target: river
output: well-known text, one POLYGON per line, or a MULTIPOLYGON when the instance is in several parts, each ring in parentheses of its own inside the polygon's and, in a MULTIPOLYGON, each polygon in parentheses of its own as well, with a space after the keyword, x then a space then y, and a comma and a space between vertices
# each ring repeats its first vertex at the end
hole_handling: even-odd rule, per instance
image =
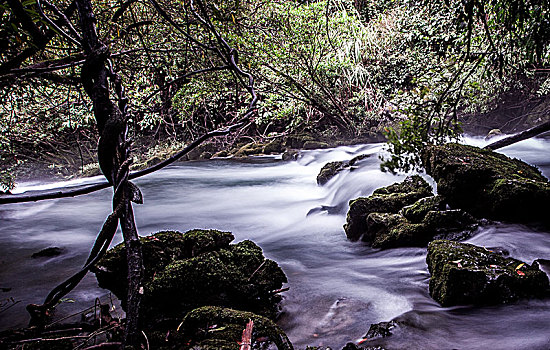
MULTIPOLYGON (((288 276, 290 290, 284 293, 283 312, 279 322, 297 349, 310 345, 332 346, 335 350, 364 336, 371 324, 396 318, 407 324, 396 330, 394 335, 375 343, 394 349, 550 349, 550 300, 522 300, 514 304, 485 307, 460 307, 444 308, 431 299, 428 292, 429 274, 427 270, 425 248, 403 248, 380 251, 346 239, 343 229, 348 200, 368 194, 378 188, 401 180, 405 175, 395 176, 379 171, 379 157, 384 144, 369 144, 303 152, 296 162, 283 162, 279 156, 254 157, 246 161, 216 160, 179 163, 135 181, 144 194, 144 204, 136 207, 136 221, 141 235, 168 229, 184 231, 194 228, 212 228, 234 232, 237 242, 248 238, 262 247, 266 256, 278 262, 288 276), (323 187, 317 186, 315 178, 322 166, 328 161, 349 159, 360 154, 370 154, 359 169, 343 172, 323 187), (310 211, 323 205, 334 206, 344 204, 339 212, 329 214, 318 210, 310 211)), ((96 235, 109 212, 111 190, 105 190, 88 195, 33 203, 3 205, 0 210, 0 287, 10 289, 0 293, 0 299, 4 306, 0 315, 0 329, 24 326, 28 320, 23 307, 29 303, 41 303, 50 289, 76 271, 84 262, 96 235), (56 257, 32 259, 31 254, 50 246, 62 247, 64 253, 56 257)), ((511 256, 530 263, 537 258, 550 259, 550 234, 522 225, 495 223, 479 228, 467 243, 508 250, 511 256)), ((546 176, 550 176, 550 140, 533 139, 504 148, 501 152, 539 166, 546 176)), ((97 296, 105 300, 107 292, 97 287, 94 276, 90 274, 60 305, 57 318, 91 305, 97 296)), ((17 191, 59 186, 65 183, 43 184, 26 183, 19 186, 17 191)), ((468 143, 482 145, 483 139, 467 138, 468 143)), ((93 182, 100 178, 72 181, 76 184, 93 182)), ((120 242, 122 236, 118 232, 114 243, 120 242)))

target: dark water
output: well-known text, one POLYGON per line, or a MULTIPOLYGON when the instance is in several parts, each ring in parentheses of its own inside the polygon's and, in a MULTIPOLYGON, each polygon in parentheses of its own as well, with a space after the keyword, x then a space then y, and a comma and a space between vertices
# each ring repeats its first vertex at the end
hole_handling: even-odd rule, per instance
MULTIPOLYGON (((383 146, 378 144, 305 152, 297 162, 283 162, 275 157, 257 158, 248 162, 225 160, 183 163, 136 181, 144 193, 145 203, 136 208, 137 225, 142 235, 166 229, 214 228, 233 232, 238 240, 251 239, 262 247, 266 256, 277 261, 288 275, 290 291, 285 293, 284 313, 279 322, 298 349, 309 345, 322 345, 340 348, 349 341, 356 341, 364 335, 371 324, 396 318, 407 324, 379 344, 391 349, 550 349, 550 299, 521 301, 511 305, 478 308, 470 307, 442 308, 428 296, 429 276, 425 262, 425 248, 405 248, 380 251, 346 240, 342 227, 345 221, 346 203, 357 196, 370 194, 375 188, 393 183, 403 178, 379 172, 378 155, 383 146), (324 187, 317 187, 314 177, 327 161, 349 159, 361 153, 371 154, 359 170, 342 173, 324 187), (311 209, 324 205, 336 206, 343 203, 340 214, 315 213, 305 216, 311 209)), ((20 303, 0 314, 0 328, 23 326, 28 321, 23 306, 29 303, 40 303, 51 288, 75 271, 84 261, 102 222, 109 213, 110 191, 106 190, 91 195, 44 202, 0 207, 0 287, 13 289, 0 294, 2 300, 12 297, 20 303), (65 248, 65 254, 50 259, 30 259, 32 253, 50 246, 65 248)), ((512 256, 530 263, 537 258, 550 259, 550 234, 520 225, 496 224, 480 228, 468 242, 508 250, 512 256)), ((549 141, 529 140, 501 151, 540 166, 546 176, 550 175, 549 141)), ((67 297, 75 302, 64 302, 58 310, 59 317, 90 305, 97 296, 105 298, 106 292, 96 287, 92 275, 67 297)), ((470 143, 482 144, 482 140, 468 139, 470 143)), ((20 190, 33 187, 27 183, 20 190)))

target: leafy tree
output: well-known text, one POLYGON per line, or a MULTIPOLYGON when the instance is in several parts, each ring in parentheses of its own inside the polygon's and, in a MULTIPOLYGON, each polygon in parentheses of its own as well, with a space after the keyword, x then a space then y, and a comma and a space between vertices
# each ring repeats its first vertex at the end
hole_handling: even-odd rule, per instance
MULTIPOLYGON (((171 11, 181 11, 179 24, 165 9, 168 4, 152 0, 147 4, 131 0, 125 2, 111 1, 93 4, 90 0, 61 1, 55 4, 44 0, 6 0, 1 3, 1 14, 4 20, 2 30, 9 35, 0 62, 0 86, 6 95, 18 88, 31 92, 41 87, 48 93, 51 83, 65 87, 75 87, 85 94, 92 111, 99 136, 97 149, 99 165, 109 185, 113 187, 113 211, 106 220, 83 268, 52 291, 42 305, 31 305, 27 307, 36 324, 42 323, 47 310, 55 305, 69 291, 76 286, 93 264, 102 258, 120 224, 127 251, 128 273, 128 288, 125 345, 139 347, 141 336, 139 329, 139 314, 142 267, 141 251, 131 203, 142 203, 141 191, 129 180, 131 142, 128 136, 128 128, 139 123, 132 105, 145 109, 149 104, 141 100, 149 98, 143 92, 144 81, 133 79, 136 69, 145 69, 141 76, 158 78, 158 88, 147 95, 161 95, 161 117, 168 117, 163 92, 196 75, 224 70, 229 71, 252 97, 247 110, 236 125, 241 125, 252 116, 257 99, 251 75, 243 71, 237 64, 237 51, 227 44, 211 20, 212 8, 201 0, 197 1, 170 4, 171 11), (165 55, 174 55, 174 59, 184 61, 172 69, 163 65, 165 55), (202 54, 207 65, 197 69, 197 61, 187 65, 189 56, 202 54), (152 23, 152 19, 163 20, 165 24, 153 30, 143 32, 139 29, 152 23), (183 41, 183 47, 164 47, 171 36, 183 41), (170 81, 166 81, 167 73, 173 73, 170 81)), ((236 127, 226 130, 209 134, 211 135, 225 134, 236 127)), ((21 99, 33 99, 33 95, 22 93, 21 99)), ((59 92, 53 88, 52 96, 60 99, 59 92)), ((68 92, 67 101, 72 99, 68 92)))
MULTIPOLYGON (((446 1, 444 5, 438 2, 413 2, 408 5, 413 10, 419 6, 429 10, 423 24, 428 35, 423 43, 430 43, 429 55, 438 54, 442 61, 440 79, 431 79, 432 86, 423 85, 419 92, 417 101, 407 102, 407 107, 401 110, 408 116, 399 127, 388 130, 389 149, 392 155, 382 166, 388 171, 407 170, 419 166, 422 149, 428 144, 443 143, 460 135, 461 129, 457 117, 460 111, 465 111, 472 105, 476 106, 482 104, 482 99, 504 91, 517 82, 518 78, 529 76, 545 67, 549 64, 550 15, 547 1, 526 1, 504 0, 486 2, 475 0, 466 1, 446 1)), ((550 129, 550 122, 517 137, 489 147, 494 149, 550 129)))

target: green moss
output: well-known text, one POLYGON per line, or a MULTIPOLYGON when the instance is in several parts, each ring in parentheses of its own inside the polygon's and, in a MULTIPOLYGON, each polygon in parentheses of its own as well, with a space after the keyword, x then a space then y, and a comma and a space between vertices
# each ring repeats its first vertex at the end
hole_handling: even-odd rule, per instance
POLYGON ((253 321, 253 330, 252 345, 258 348, 262 346, 265 347, 270 343, 274 343, 279 350, 293 350, 292 345, 285 334, 274 322, 269 319, 250 312, 240 311, 232 309, 211 306, 207 306, 192 310, 185 317, 181 325, 187 337, 194 340, 192 341, 205 350, 204 346, 232 346, 231 349, 239 350, 238 342, 241 340, 243 330, 250 319, 253 321))
POLYGON ((426 244, 428 239, 423 236, 430 236, 427 232, 425 225, 421 224, 415 224, 409 223, 401 214, 376 213, 372 213, 367 218, 369 235, 372 234, 370 242, 373 247, 385 249, 402 246, 421 246, 426 244))
POLYGON ((263 152, 264 154, 281 153, 284 151, 284 148, 282 144, 282 141, 278 140, 273 140, 265 145, 263 149, 263 152))
POLYGON ((347 237, 352 240, 356 240, 366 233, 368 237, 373 235, 368 234, 367 216, 372 213, 397 213, 405 206, 413 204, 418 200, 432 195, 432 190, 429 184, 418 175, 408 177, 402 182, 378 189, 369 197, 363 197, 350 201, 350 208, 347 214, 347 219, 344 227, 347 237))
POLYGON ((440 196, 431 196, 429 197, 422 198, 411 205, 403 208, 400 213, 409 221, 413 223, 417 223, 421 222, 429 211, 439 211, 445 209, 445 204, 443 200, 440 196))
POLYGON ((315 139, 312 135, 308 134, 303 134, 299 135, 288 135, 285 140, 285 145, 288 147, 297 149, 299 148, 303 148, 305 142, 312 141, 316 140, 315 139))
POLYGON ((329 144, 325 142, 317 141, 305 141, 302 147, 303 148, 307 150, 318 149, 328 148, 329 146, 329 144))
POLYGON ((165 315, 171 315, 175 317, 185 312, 202 305, 216 305, 232 307, 245 310, 250 310, 273 318, 277 312, 277 307, 280 297, 270 292, 281 288, 283 283, 287 282, 285 275, 275 262, 265 259, 260 248, 251 241, 244 241, 220 250, 205 253, 193 258, 182 260, 178 260, 169 265, 162 271, 156 274, 152 281, 146 285, 146 302, 154 306, 154 310, 161 309, 165 315))
POLYGON ((463 209, 475 215, 498 219, 523 221, 534 220, 549 220, 545 210, 550 201, 550 184, 537 168, 523 162, 492 151, 471 146, 455 144, 448 144, 440 146, 432 146, 424 151, 423 160, 427 172, 436 180, 438 192, 452 207, 463 209))
MULTIPOLYGON (((274 261, 265 259, 261 249, 251 241, 244 241, 234 245, 229 244, 234 238, 231 233, 213 230, 191 230, 184 234, 174 231, 163 231, 150 236, 141 238, 144 262, 144 285, 145 293, 141 311, 148 323, 153 323, 160 319, 167 321, 178 319, 188 311, 202 305, 213 305, 228 306, 248 310, 271 317, 276 315, 280 296, 271 292, 280 288, 287 280, 283 272, 274 261)), ((126 299, 126 252, 122 243, 109 251, 99 263, 94 271, 101 287, 109 289, 123 301, 126 299)))
POLYGON ((546 295, 549 284, 547 275, 538 269, 513 258, 506 258, 482 247, 445 240, 437 240, 430 243, 428 247, 427 264, 431 274, 430 285, 430 293, 433 298, 444 306, 462 304, 493 304, 510 302, 525 297, 540 297, 546 295))
POLYGON ((432 195, 432 189, 430 185, 419 175, 413 175, 407 177, 401 182, 395 183, 386 187, 383 187, 375 190, 373 194, 376 195, 402 194, 414 192, 418 192, 427 195, 432 195))
POLYGON ((251 155, 255 155, 262 154, 265 145, 261 143, 252 142, 243 146, 235 152, 234 151, 234 156, 237 157, 245 157, 251 155))
MULTIPOLYGON (((183 234, 177 231, 162 231, 146 237, 141 237, 142 251, 144 267, 144 283, 150 281, 156 273, 175 260, 183 259, 196 256, 202 253, 228 246, 234 237, 231 233, 214 230, 192 230, 183 234)), ((126 281, 127 269, 125 244, 121 243, 108 251, 105 255, 92 270, 96 275, 100 287, 111 290, 125 305, 127 285, 126 281)))
POLYGON ((357 156, 348 161, 338 161, 326 163, 322 168, 319 173, 317 177, 317 183, 321 186, 325 184, 336 175, 340 172, 345 169, 353 170, 356 165, 362 160, 369 157, 371 155, 363 154, 358 156, 357 156))

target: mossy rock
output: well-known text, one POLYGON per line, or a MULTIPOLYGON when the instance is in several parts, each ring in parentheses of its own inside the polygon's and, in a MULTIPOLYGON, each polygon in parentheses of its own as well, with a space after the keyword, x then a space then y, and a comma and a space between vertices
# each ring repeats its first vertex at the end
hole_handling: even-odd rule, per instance
POLYGON ((281 153, 286 149, 283 145, 281 140, 274 140, 264 145, 263 149, 263 153, 266 154, 281 153))
POLYGON ((285 161, 294 161, 298 159, 299 155, 299 151, 297 150, 289 149, 291 150, 286 150, 282 155, 282 160, 285 161))
POLYGON ((214 154, 219 151, 218 146, 213 143, 205 143, 198 146, 189 152, 186 156, 187 160, 193 160, 208 159, 205 156, 214 154))
MULTIPOLYGON (((380 213, 372 213, 367 216, 367 234, 363 235, 363 240, 375 248, 388 249, 386 248, 404 247, 425 246, 437 236, 445 236, 457 233, 470 233, 477 225, 477 221, 470 215, 460 210, 446 210, 442 211, 429 211, 421 221, 417 223, 410 222, 407 218, 400 214, 380 213)), ((462 237, 462 235, 457 235, 457 237, 462 237)))
POLYGON ((330 162, 324 165, 320 171, 317 177, 317 184, 321 186, 327 183, 331 179, 335 176, 342 171, 346 169, 352 170, 360 160, 367 158, 369 155, 364 154, 355 157, 348 161, 338 161, 330 162))
POLYGON ((330 146, 328 143, 320 141, 307 141, 303 144, 302 148, 307 150, 320 149, 328 148, 330 146))
POLYGON ((289 135, 285 138, 284 143, 284 145, 290 148, 296 149, 303 148, 304 144, 309 141, 315 141, 315 137, 309 134, 299 134, 297 135, 289 135))
POLYGON ((235 157, 239 158, 240 157, 246 157, 252 155, 256 155, 263 154, 264 146, 266 146, 262 143, 251 142, 241 147, 237 150, 233 152, 235 157))
MULTIPOLYGON (((164 231, 141 239, 144 263, 144 298, 142 304, 143 319, 150 323, 175 320, 194 308, 206 305, 215 305, 232 307, 255 312, 270 317, 275 317, 281 297, 271 291, 280 289, 287 280, 283 272, 275 262, 264 258, 261 248, 250 241, 245 241, 235 244, 229 244, 234 238, 231 233, 214 230, 192 230, 183 234, 175 231, 164 231)), ((126 300, 126 255, 123 243, 108 251, 93 270, 101 287, 111 290, 122 301, 126 300)))
POLYGON ((292 350, 293 347, 286 335, 274 322, 269 319, 250 312, 212 306, 207 306, 192 310, 185 317, 181 325, 185 337, 191 340, 189 345, 205 350, 219 350, 223 349, 232 350, 239 350, 239 343, 242 338, 242 333, 250 319, 253 321, 253 331, 251 341, 253 349, 263 349, 269 347, 270 344, 274 344, 278 350, 292 350))
POLYGON ((431 296, 443 306, 467 304, 495 304, 512 302, 520 298, 539 297, 548 296, 549 283, 547 275, 536 266, 530 266, 518 260, 501 256, 482 247, 445 240, 437 240, 430 243, 428 247, 427 262, 431 277, 429 285, 431 296))
POLYGON ((207 305, 223 306, 252 311, 259 314, 275 318, 278 310, 277 305, 281 299, 279 295, 271 292, 281 288, 283 283, 287 282, 285 275, 275 262, 264 258, 261 249, 251 241, 243 241, 224 249, 204 253, 194 258, 174 261, 163 270, 155 275, 151 282, 146 284, 146 303, 150 304, 154 310, 159 310, 166 315, 175 317, 185 312, 200 306, 207 305))
MULTIPOLYGON (((176 231, 162 231, 146 237, 141 237, 142 250, 144 269, 144 282, 151 281, 154 275, 165 268, 169 264, 174 261, 193 257, 205 252, 228 247, 234 237, 231 233, 214 230, 192 230, 184 233, 176 231)), ((125 245, 121 243, 108 251, 102 259, 90 270, 96 274, 99 286, 109 290, 122 301, 124 308, 127 291, 127 265, 125 245)))
POLYGON ((423 154, 423 162, 427 172, 436 180, 438 193, 452 208, 460 208, 469 212, 475 216, 516 221, 548 221, 547 209, 550 204, 550 184, 537 168, 517 159, 512 159, 502 154, 472 146, 455 144, 428 147, 423 154))
POLYGON ((344 162, 342 161, 333 161, 335 162, 330 162, 324 165, 320 171, 316 179, 317 180, 317 184, 321 186, 325 184, 331 179, 344 169, 344 162))
POLYGON ((411 223, 420 223, 425 217, 428 212, 433 211, 438 211, 445 210, 446 206, 443 200, 440 196, 431 196, 429 197, 422 198, 411 205, 403 208, 400 213, 411 223))
POLYGON ((367 233, 368 228, 367 221, 368 215, 372 213, 391 213, 396 214, 404 207, 413 204, 418 200, 432 195, 432 188, 423 178, 417 175, 407 177, 403 182, 378 189, 369 197, 361 197, 354 200, 350 201, 350 208, 347 214, 346 224, 344 226, 347 237, 351 240, 357 240, 367 233))
POLYGON ((407 246, 425 246, 429 240, 433 237, 433 233, 423 224, 415 224, 409 223, 401 214, 377 213, 372 213, 367 217, 368 231, 370 238, 366 239, 367 235, 363 235, 363 240, 375 248, 380 248, 384 249, 407 246))

